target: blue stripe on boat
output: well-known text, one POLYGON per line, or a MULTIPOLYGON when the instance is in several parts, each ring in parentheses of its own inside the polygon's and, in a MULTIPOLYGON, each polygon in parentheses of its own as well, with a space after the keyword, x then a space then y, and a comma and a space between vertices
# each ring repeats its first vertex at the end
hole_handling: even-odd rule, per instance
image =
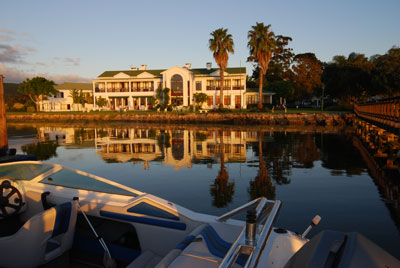
POLYGON ((195 236, 191 235, 190 236, 186 236, 184 240, 179 244, 176 247, 176 249, 179 249, 183 251, 195 238, 195 236))
MULTIPOLYGON (((232 245, 231 243, 227 242, 221 238, 212 226, 208 225, 203 230, 200 234, 202 235, 205 241, 207 247, 211 254, 218 257, 223 258, 226 254, 232 245)), ((239 265, 244 266, 248 258, 248 255, 244 254, 240 254, 236 261, 239 265)))
POLYGON ((150 218, 137 216, 123 214, 117 213, 101 210, 100 213, 101 216, 126 221, 157 226, 174 229, 179 230, 186 230, 186 224, 184 223, 178 222, 174 222, 157 219, 150 218))

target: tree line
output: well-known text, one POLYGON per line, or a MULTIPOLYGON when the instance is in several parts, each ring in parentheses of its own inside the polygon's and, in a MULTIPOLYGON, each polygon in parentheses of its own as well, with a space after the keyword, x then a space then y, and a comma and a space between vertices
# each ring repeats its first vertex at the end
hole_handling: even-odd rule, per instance
MULTIPOLYGON (((289 44, 292 40, 290 36, 277 35, 273 32, 270 25, 265 25, 257 22, 248 32, 248 42, 249 54, 247 61, 252 62, 254 67, 252 76, 247 79, 247 87, 259 87, 258 108, 262 110, 262 97, 263 91, 275 92, 276 96, 284 98, 291 102, 297 101, 315 96, 322 98, 327 95, 345 105, 355 101, 364 101, 373 96, 387 97, 400 95, 400 48, 394 46, 383 55, 374 55, 369 58, 362 54, 353 52, 347 57, 342 55, 334 56, 331 62, 326 63, 319 60, 314 53, 307 53, 295 54, 289 44)), ((221 70, 221 85, 223 85, 223 72, 228 64, 228 53, 234 53, 234 42, 227 29, 219 28, 211 33, 212 37, 209 41, 209 47, 213 54, 215 60, 221 70)), ((223 90, 219 99, 223 99, 223 90)), ((223 107, 222 100, 219 108, 223 107)))

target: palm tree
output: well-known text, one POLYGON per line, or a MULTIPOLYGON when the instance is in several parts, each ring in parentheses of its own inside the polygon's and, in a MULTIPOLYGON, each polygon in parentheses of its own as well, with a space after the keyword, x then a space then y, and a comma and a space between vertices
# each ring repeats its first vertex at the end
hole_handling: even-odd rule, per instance
POLYGON ((260 70, 259 75, 259 93, 258 108, 262 110, 262 100, 263 78, 265 77, 271 57, 276 45, 275 35, 270 29, 270 25, 264 26, 264 24, 257 22, 255 26, 252 26, 252 30, 248 31, 248 37, 249 41, 248 43, 248 47, 250 51, 250 55, 247 60, 249 61, 256 62, 260 70))
POLYGON ((213 52, 213 56, 215 60, 215 62, 219 65, 220 69, 220 108, 222 108, 224 100, 223 96, 224 80, 224 73, 228 64, 228 58, 229 60, 228 52, 234 54, 234 43, 231 34, 227 34, 228 29, 220 28, 209 34, 213 37, 209 41, 209 49, 213 52))
POLYGON ((259 171, 257 175, 254 180, 250 181, 250 185, 248 191, 250 195, 250 199, 253 200, 261 196, 265 197, 270 200, 275 199, 275 186, 272 185, 271 178, 268 174, 268 170, 265 162, 263 158, 262 138, 263 134, 260 130, 258 133, 259 151, 259 171))
POLYGON ((220 162, 221 166, 217 176, 210 188, 210 193, 213 197, 213 201, 212 203, 214 207, 220 208, 227 207, 228 203, 232 202, 232 198, 234 194, 234 190, 235 184, 234 182, 229 182, 229 175, 224 165, 224 150, 223 131, 221 128, 220 133, 220 162))

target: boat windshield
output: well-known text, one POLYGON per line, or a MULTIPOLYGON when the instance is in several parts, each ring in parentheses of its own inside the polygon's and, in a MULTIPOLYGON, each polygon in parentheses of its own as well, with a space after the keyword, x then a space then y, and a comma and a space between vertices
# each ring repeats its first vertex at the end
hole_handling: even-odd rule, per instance
POLYGON ((54 167, 50 165, 40 164, 24 163, 22 164, 4 165, 0 166, 0 178, 2 177, 6 177, 6 176, 14 178, 16 180, 31 180, 41 174, 53 168, 54 167))
POLYGON ((47 177, 40 181, 41 183, 72 188, 105 193, 125 195, 137 197, 137 194, 123 189, 117 186, 112 185, 95 179, 66 169, 63 169, 47 177))

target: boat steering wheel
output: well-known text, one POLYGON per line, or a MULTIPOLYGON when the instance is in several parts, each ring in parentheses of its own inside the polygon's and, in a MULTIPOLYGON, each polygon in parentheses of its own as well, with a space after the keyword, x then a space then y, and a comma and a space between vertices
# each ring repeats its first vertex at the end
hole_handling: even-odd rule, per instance
POLYGON ((12 185, 12 182, 14 182, 14 179, 13 179, 9 177, 5 178, 2 178, 3 180, 0 179, 1 184, 0 185, 0 218, 6 218, 14 215, 19 212, 23 205, 23 201, 21 192, 18 188, 12 185))

